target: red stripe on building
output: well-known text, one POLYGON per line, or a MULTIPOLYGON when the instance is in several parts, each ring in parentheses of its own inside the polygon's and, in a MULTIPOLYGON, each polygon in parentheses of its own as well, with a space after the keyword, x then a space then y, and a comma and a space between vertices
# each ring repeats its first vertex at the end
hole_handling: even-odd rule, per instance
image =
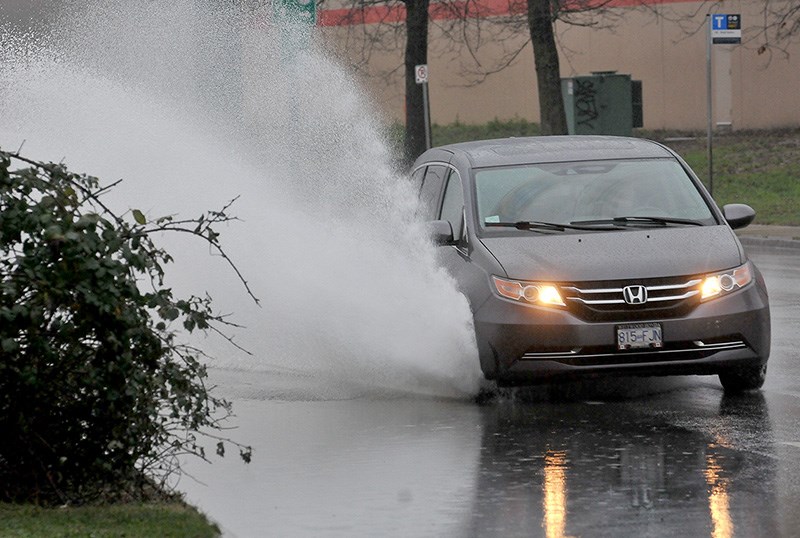
MULTIPOLYGON (((430 18, 434 20, 464 18, 482 18, 524 14, 527 9, 527 2, 523 0, 482 0, 479 4, 475 2, 449 2, 445 4, 437 3, 430 4, 429 11, 430 18)), ((339 26, 386 23, 396 23, 405 21, 406 11, 405 4, 400 3, 392 5, 372 6, 364 7, 321 10, 318 14, 317 25, 322 26, 339 26)), ((702 0, 610 0, 606 2, 602 0, 597 0, 596 5, 612 8, 632 7, 646 5, 652 6, 666 4, 698 2, 702 0)), ((568 6, 569 2, 564 5, 568 6)))

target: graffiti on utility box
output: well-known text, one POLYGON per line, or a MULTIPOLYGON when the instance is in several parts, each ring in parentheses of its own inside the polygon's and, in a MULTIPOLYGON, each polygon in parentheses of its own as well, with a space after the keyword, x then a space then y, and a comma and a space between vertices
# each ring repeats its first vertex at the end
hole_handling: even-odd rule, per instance
POLYGON ((595 123, 600 114, 596 99, 597 92, 594 86, 594 80, 583 80, 577 79, 575 93, 575 107, 577 124, 583 126, 595 129, 595 123))

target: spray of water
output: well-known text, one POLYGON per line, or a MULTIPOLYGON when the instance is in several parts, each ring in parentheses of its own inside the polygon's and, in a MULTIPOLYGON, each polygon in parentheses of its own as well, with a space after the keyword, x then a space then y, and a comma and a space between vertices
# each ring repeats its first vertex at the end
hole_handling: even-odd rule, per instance
POLYGON ((369 104, 354 80, 325 54, 319 37, 292 23, 275 21, 270 9, 195 0, 168 0, 148 2, 65 0, 58 5, 48 30, 25 31, 0 21, 0 148, 15 149, 25 140, 24 154, 42 160, 64 160, 71 169, 96 175, 107 181, 124 179, 109 200, 117 209, 139 208, 151 217, 173 214, 194 216, 203 210, 220 208, 238 195, 232 210, 241 220, 224 227, 222 240, 263 305, 256 308, 221 260, 203 248, 164 240, 178 261, 169 276, 171 285, 185 294, 209 291, 218 306, 247 328, 235 333, 236 342, 252 352, 251 357, 210 338, 202 344, 217 358, 211 365, 288 377, 308 376, 329 395, 344 397, 408 393, 458 397, 476 392, 480 376, 468 304, 434 262, 434 252, 413 220, 414 196, 407 182, 392 170, 390 157, 369 104))

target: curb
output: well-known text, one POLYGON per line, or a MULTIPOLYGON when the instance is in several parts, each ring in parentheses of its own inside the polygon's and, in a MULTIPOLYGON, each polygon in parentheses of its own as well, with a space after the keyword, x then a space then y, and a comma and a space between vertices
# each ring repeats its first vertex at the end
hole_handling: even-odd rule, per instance
POLYGON ((770 237, 762 237, 742 235, 738 237, 743 246, 757 246, 784 249, 800 250, 800 240, 789 239, 770 237))

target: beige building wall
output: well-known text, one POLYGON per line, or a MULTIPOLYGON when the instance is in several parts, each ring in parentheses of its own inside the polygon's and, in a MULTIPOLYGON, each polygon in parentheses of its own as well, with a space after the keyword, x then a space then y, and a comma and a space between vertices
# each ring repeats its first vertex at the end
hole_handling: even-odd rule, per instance
MULTIPOLYGON (((718 13, 742 13, 743 45, 713 45, 713 66, 714 124, 730 125, 735 130, 800 126, 800 44, 793 44, 787 57, 780 53, 759 54, 757 49, 761 41, 750 41, 763 19, 763 2, 756 0, 726 0, 717 2, 689 2, 652 5, 648 8, 615 8, 612 13, 621 17, 612 29, 595 29, 557 24, 562 77, 585 75, 595 71, 617 71, 643 82, 644 126, 649 129, 704 130, 706 125, 706 11, 711 8, 718 13)), ((429 57, 431 114, 433 123, 480 123, 495 119, 523 118, 534 121, 539 119, 533 56, 530 45, 511 67, 480 84, 468 87, 459 67, 459 59, 446 52, 446 45, 432 24, 429 57)), ((402 67, 393 78, 364 77, 363 82, 386 117, 402 121, 404 117, 402 67)), ((395 52, 376 55, 370 62, 368 71, 374 75, 402 65, 402 47, 395 52)), ((335 46, 340 41, 345 29, 325 28, 322 33, 335 46)), ((488 46, 481 58, 490 59, 494 51, 488 46)), ((525 41, 524 33, 516 39, 525 41)))

